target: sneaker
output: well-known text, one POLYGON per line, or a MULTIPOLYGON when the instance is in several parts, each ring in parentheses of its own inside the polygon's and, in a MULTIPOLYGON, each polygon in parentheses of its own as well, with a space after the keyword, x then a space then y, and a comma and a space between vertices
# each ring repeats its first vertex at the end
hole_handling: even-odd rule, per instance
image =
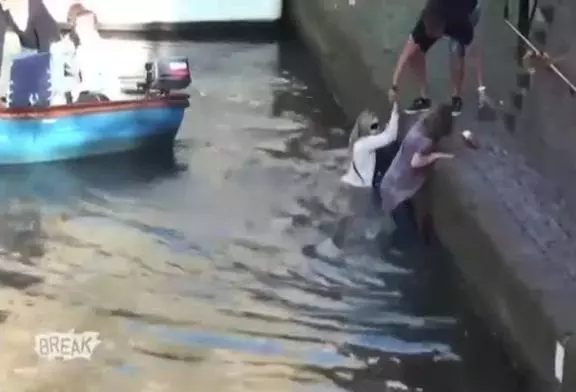
POLYGON ((460 115, 462 111, 463 101, 461 97, 455 96, 452 99, 452 115, 454 116, 458 116, 460 115))
POLYGON ((419 97, 415 99, 414 100, 410 106, 405 109, 405 113, 408 114, 414 114, 423 112, 427 112, 431 107, 431 100, 428 98, 419 97))

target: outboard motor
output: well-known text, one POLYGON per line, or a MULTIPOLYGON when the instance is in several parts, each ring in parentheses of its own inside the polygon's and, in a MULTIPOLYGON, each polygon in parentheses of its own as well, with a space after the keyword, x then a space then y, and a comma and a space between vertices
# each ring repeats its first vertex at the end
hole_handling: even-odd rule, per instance
POLYGON ((167 94, 172 90, 185 90, 191 83, 191 77, 188 59, 184 57, 175 57, 173 58, 161 59, 151 62, 147 62, 145 65, 146 76, 144 82, 138 83, 138 88, 147 93, 154 91, 158 91, 162 94, 167 94))

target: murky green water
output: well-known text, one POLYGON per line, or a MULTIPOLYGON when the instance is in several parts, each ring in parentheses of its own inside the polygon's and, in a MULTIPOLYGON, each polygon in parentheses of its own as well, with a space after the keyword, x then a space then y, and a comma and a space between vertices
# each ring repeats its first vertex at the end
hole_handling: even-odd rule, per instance
MULTIPOLYGON (((192 103, 178 137, 174 162, 153 163, 126 158, 105 158, 77 164, 53 165, 7 171, 0 178, 0 195, 7 202, 27 196, 43 218, 45 234, 39 237, 15 239, 15 226, 35 221, 15 211, 17 223, 6 223, 1 233, 7 250, 1 266, 6 321, 1 334, 10 338, 4 366, 29 370, 5 374, 3 379, 17 390, 52 391, 155 391, 395 391, 511 391, 513 381, 497 346, 468 314, 446 265, 430 256, 409 240, 397 248, 386 246, 388 233, 356 242, 339 254, 320 257, 309 252, 333 233, 337 217, 338 181, 343 169, 346 121, 319 77, 310 58, 298 43, 159 43, 125 42, 117 44, 127 56, 126 72, 134 71, 145 54, 179 54, 189 56, 193 69, 192 103), (100 331, 102 343, 91 362, 44 362, 35 357, 30 337, 43 331, 72 329, 100 331)), ((390 218, 374 217, 376 224, 390 218)))

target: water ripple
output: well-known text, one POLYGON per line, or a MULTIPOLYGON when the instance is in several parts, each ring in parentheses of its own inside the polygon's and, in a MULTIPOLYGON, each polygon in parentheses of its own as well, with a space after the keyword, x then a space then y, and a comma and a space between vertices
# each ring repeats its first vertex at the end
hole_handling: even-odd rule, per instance
MULTIPOLYGON (((388 217, 376 214, 346 234, 354 239, 341 249, 325 249, 343 213, 339 179, 346 163, 344 117, 328 92, 317 86, 319 78, 293 63, 303 55, 300 48, 279 49, 278 45, 161 43, 169 53, 188 55, 194 65, 195 91, 179 136, 176 155, 153 167, 132 158, 106 158, 85 163, 40 166, 21 173, 9 171, 0 176, 0 200, 10 200, 23 194, 39 200, 33 212, 42 222, 41 230, 22 229, 26 213, 15 213, 9 222, 0 215, 0 245, 24 232, 42 249, 42 255, 24 254, 23 247, 3 245, 0 281, 3 290, 2 333, 17 349, 2 346, 7 358, 18 358, 13 367, 37 367, 47 378, 72 381, 62 365, 37 363, 18 342, 40 330, 98 330, 104 343, 90 365, 77 367, 79 380, 97 390, 156 391, 343 391, 386 391, 403 386, 434 392, 457 390, 437 387, 463 369, 462 348, 468 345, 457 304, 458 296, 448 291, 449 279, 415 243, 401 249, 387 246, 394 227, 388 217)), ((144 162, 162 158, 147 156, 144 162)))

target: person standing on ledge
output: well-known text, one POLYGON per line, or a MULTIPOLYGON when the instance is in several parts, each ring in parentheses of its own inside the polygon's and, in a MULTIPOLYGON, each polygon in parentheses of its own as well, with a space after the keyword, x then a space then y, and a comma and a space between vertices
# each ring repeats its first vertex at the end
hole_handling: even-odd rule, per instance
POLYGON ((431 102, 427 92, 426 69, 426 53, 441 37, 446 36, 450 38, 452 91, 452 113, 455 117, 461 113, 463 104, 462 97, 462 87, 465 75, 465 60, 468 55, 474 60, 477 72, 479 97, 481 104, 485 99, 485 88, 482 82, 482 76, 477 44, 473 44, 475 32, 474 31, 479 18, 479 0, 428 0, 398 60, 392 81, 392 86, 389 91, 389 97, 391 101, 396 101, 399 90, 398 86, 399 80, 406 66, 410 65, 414 72, 420 87, 420 94, 405 111, 408 115, 430 110, 431 102))

